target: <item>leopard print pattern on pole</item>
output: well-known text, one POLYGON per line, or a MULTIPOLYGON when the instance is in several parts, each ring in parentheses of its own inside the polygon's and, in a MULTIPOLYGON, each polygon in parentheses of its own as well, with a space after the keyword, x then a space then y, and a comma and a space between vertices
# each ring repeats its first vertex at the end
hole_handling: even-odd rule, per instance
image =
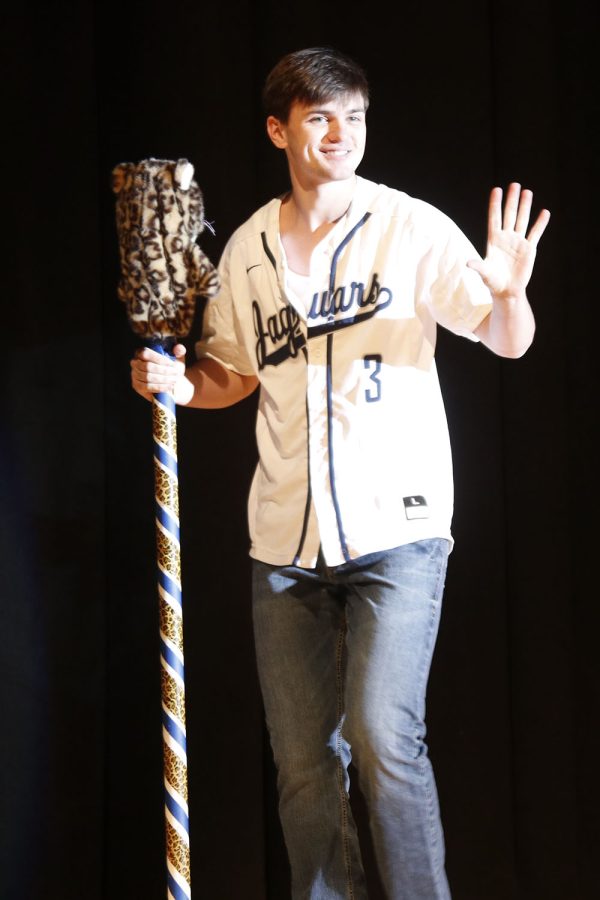
POLYGON ((187 820, 188 813, 187 754, 185 743, 186 720, 185 689, 183 666, 184 653, 181 596, 181 567, 179 533, 179 514, 175 406, 168 394, 156 396, 152 409, 154 446, 154 473, 157 520, 156 535, 157 562, 159 573, 167 576, 167 581, 159 590, 160 635, 161 639, 161 695, 163 710, 163 722, 168 725, 163 731, 163 755, 164 767, 167 865, 173 889, 181 891, 176 896, 190 896, 190 853, 187 820), (175 733, 169 733, 174 724, 175 733))

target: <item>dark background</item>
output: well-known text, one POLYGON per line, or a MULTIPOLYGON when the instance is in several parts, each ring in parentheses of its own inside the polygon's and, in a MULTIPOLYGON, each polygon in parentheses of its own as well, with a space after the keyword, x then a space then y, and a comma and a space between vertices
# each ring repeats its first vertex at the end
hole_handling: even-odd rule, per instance
MULTIPOLYGON (((590 900, 600 895, 597 861, 600 852, 596 539, 597 449, 592 436, 597 401, 594 314, 597 303, 597 105, 594 91, 598 26, 594 4, 463 0, 452 4, 261 2, 125 2, 27 6, 4 13, 2 30, 5 219, 3 385, 0 431, 2 510, 0 633, 0 897, 4 900, 152 900, 165 896, 157 603, 155 583, 150 407, 129 389, 129 360, 137 345, 116 292, 118 268, 110 171, 116 163, 150 156, 191 159, 217 236, 204 232, 200 243, 215 263, 232 229, 286 184, 283 161, 266 141, 259 101, 263 78, 282 53, 304 46, 332 43, 366 66, 372 88, 367 153, 359 173, 430 201, 454 218, 483 253, 488 189, 515 179, 534 190, 534 211, 545 205, 553 211, 528 292, 538 322, 535 344, 521 361, 501 361, 482 347, 440 332, 438 359, 454 450, 456 482, 455 539, 428 701, 429 740, 446 830, 448 872, 455 900, 590 900)), ((245 501, 254 463, 254 397, 227 411, 178 413, 193 896, 210 900, 287 900, 287 866, 277 819, 273 773, 256 682, 250 622, 245 501)), ((354 796, 368 864, 370 857, 360 796, 354 796)))

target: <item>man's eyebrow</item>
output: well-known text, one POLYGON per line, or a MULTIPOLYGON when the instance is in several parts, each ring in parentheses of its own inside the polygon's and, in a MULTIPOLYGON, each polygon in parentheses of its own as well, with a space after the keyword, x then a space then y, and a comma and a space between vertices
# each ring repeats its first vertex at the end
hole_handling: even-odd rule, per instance
MULTIPOLYGON (((330 108, 315 108, 309 107, 307 111, 307 115, 316 114, 324 114, 329 115, 334 111, 330 108)), ((343 111, 343 114, 347 114, 362 113, 366 112, 365 106, 361 106, 343 111)))

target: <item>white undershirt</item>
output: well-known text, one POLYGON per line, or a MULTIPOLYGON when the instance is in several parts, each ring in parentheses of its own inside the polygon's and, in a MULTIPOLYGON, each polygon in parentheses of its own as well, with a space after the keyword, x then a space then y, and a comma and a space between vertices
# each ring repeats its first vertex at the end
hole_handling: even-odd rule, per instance
POLYGON ((308 314, 311 305, 310 282, 310 276, 297 273, 289 268, 287 270, 287 288, 290 295, 290 299, 297 308, 303 310, 308 314))

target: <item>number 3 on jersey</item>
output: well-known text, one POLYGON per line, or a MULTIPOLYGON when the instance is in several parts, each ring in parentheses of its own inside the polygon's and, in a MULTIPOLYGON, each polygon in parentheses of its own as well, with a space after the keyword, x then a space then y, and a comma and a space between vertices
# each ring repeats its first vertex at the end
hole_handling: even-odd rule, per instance
POLYGON ((379 401, 381 398, 381 391, 382 387, 380 379, 380 375, 382 364, 382 356, 379 354, 368 354, 363 357, 364 367, 370 372, 369 377, 373 385, 366 388, 365 393, 366 401, 370 403, 379 401))

